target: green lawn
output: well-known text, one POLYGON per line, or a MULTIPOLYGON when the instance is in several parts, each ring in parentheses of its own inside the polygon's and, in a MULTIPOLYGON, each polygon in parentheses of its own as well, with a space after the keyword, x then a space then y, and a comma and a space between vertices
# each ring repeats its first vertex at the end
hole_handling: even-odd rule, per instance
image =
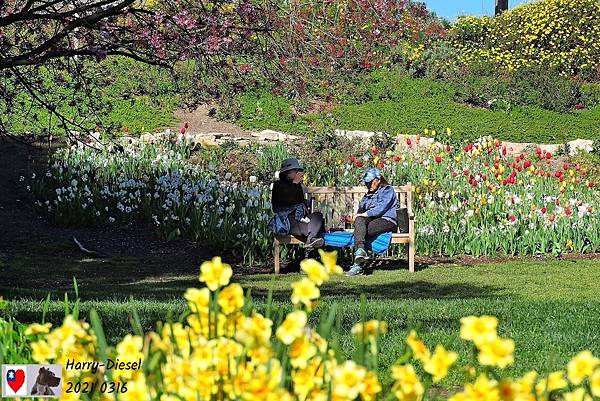
MULTIPOLYGON (((334 304, 338 305, 340 324, 340 344, 349 355, 354 347, 349 331, 353 324, 360 319, 359 295, 363 293, 367 296, 367 318, 380 318, 389 322, 390 332, 383 340, 381 366, 389 366, 400 355, 404 338, 411 328, 417 328, 430 346, 440 343, 460 353, 459 366, 465 366, 469 345, 458 338, 459 320, 462 316, 488 314, 499 317, 501 335, 513 338, 516 343, 516 363, 508 372, 516 375, 531 369, 547 372, 561 368, 578 350, 589 349, 600 355, 600 284, 597 279, 600 274, 600 260, 561 261, 549 259, 537 261, 518 261, 470 266, 431 266, 413 274, 395 268, 393 263, 369 276, 353 278, 338 277, 322 287, 322 303, 313 317, 313 323, 334 304)), ((109 339, 113 342, 130 330, 128 319, 133 309, 139 311, 144 329, 151 330, 157 320, 166 320, 170 314, 175 317, 185 309, 181 296, 186 287, 198 285, 196 269, 191 267, 189 273, 170 274, 158 271, 161 260, 95 261, 68 263, 57 260, 47 261, 54 275, 64 280, 56 286, 48 316, 51 321, 58 322, 64 314, 62 300, 71 275, 80 275, 80 292, 83 299, 82 312, 85 317, 90 308, 96 308, 102 316, 109 339), (98 273, 90 277, 92 270, 98 273)), ((4 274, 15 279, 19 274, 20 282, 4 281, 0 284, 0 292, 10 300, 8 312, 23 322, 35 321, 41 317, 41 301, 47 290, 36 289, 35 279, 31 277, 31 260, 17 264, 15 259, 4 259, 0 266, 4 274)), ((275 277, 268 275, 235 275, 234 279, 250 290, 258 309, 263 309, 267 290, 272 286, 276 305, 284 310, 291 309, 288 300, 291 283, 301 277, 298 273, 275 277)), ((460 370, 455 370, 448 383, 460 382, 460 370)))
POLYGON ((579 138, 595 139, 600 133, 600 106, 568 113, 549 111, 533 105, 523 106, 514 105, 510 110, 493 110, 472 107, 454 101, 458 90, 451 83, 426 79, 414 79, 383 70, 366 77, 358 84, 348 83, 347 94, 342 96, 332 113, 333 119, 326 117, 324 112, 302 115, 294 118, 290 101, 283 97, 274 96, 267 92, 249 93, 239 96, 237 100, 241 112, 237 123, 248 129, 262 129, 266 128, 299 133, 308 133, 324 123, 336 128, 355 130, 382 131, 394 134, 412 134, 423 133, 424 129, 435 129, 441 133, 449 126, 454 132, 453 142, 462 143, 488 134, 506 141, 544 143, 562 143, 579 138))

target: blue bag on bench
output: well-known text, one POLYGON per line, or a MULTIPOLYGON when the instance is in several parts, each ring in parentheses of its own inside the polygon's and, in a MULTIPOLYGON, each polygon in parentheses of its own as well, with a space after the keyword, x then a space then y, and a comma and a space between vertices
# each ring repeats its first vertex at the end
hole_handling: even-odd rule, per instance
MULTIPOLYGON (((346 247, 353 246, 354 242, 354 234, 351 232, 341 232, 324 233, 323 237, 326 245, 334 247, 346 247)), ((392 237, 392 233, 388 232, 389 233, 383 233, 376 237, 368 237, 365 246, 367 250, 371 250, 377 254, 382 254, 386 252, 391 242, 392 237)))

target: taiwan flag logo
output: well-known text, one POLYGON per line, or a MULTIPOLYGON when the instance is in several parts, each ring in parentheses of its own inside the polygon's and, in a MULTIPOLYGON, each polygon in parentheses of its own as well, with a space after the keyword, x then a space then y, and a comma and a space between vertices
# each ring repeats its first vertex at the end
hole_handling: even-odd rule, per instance
POLYGON ((26 370, 27 372, 26 366, 8 365, 3 365, 3 377, 2 396, 5 397, 27 395, 26 370))

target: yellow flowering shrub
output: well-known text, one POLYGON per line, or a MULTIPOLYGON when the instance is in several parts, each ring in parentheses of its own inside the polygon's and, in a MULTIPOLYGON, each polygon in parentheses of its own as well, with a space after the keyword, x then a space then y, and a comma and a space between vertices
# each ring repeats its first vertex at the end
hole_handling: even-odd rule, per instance
POLYGON ((200 279, 208 286, 202 289, 190 288, 184 294, 189 309, 177 322, 159 323, 157 330, 143 335, 127 335, 114 347, 108 347, 97 324, 92 331, 89 325, 68 315, 61 326, 53 329, 50 324, 31 324, 27 329, 33 358, 36 362, 65 364, 67 360, 98 361, 108 357, 125 362, 143 361, 143 369, 88 372, 65 370, 66 377, 73 381, 98 383, 107 380, 126 385, 127 390, 112 394, 98 393, 91 396, 74 393, 64 393, 62 400, 91 399, 133 401, 195 401, 199 400, 300 401, 369 401, 380 400, 420 401, 431 396, 430 385, 442 383, 459 358, 473 361, 467 365, 467 382, 448 399, 452 401, 539 401, 543 400, 586 401, 600 395, 600 360, 587 351, 580 352, 568 364, 565 371, 552 372, 545 378, 532 371, 519 378, 502 378, 502 369, 513 363, 514 342, 497 334, 498 320, 492 316, 471 316, 461 319, 460 338, 473 343, 473 355, 467 358, 438 344, 432 352, 413 329, 407 337, 405 351, 389 370, 394 383, 385 388, 377 374, 380 336, 385 335, 389 329, 387 322, 362 318, 352 329, 359 353, 347 360, 333 344, 332 325, 320 324, 318 331, 308 323, 320 293, 319 287, 333 275, 342 273, 334 252, 321 252, 321 261, 309 258, 300 264, 307 276, 292 285, 293 311, 283 317, 269 309, 264 316, 253 309, 239 284, 230 282, 232 268, 217 257, 202 264, 200 279))
POLYGON ((540 66, 557 69, 564 75, 591 74, 599 74, 600 50, 600 3, 596 0, 541 0, 518 6, 494 18, 468 16, 459 18, 451 30, 450 37, 454 46, 458 48, 461 61, 468 63, 476 61, 494 62, 510 70, 514 70, 526 66, 540 66))

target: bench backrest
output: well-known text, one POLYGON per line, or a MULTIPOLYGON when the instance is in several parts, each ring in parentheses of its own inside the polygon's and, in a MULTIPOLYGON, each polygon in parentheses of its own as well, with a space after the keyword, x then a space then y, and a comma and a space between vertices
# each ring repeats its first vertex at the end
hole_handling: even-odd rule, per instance
MULTIPOLYGON (((356 187, 308 187, 308 197, 314 197, 316 202, 314 210, 322 212, 328 225, 339 226, 344 215, 354 215, 358 208, 359 203, 362 198, 367 192, 366 186, 358 186, 356 187)), ((412 197, 411 184, 401 186, 393 186, 398 198, 398 207, 402 208, 406 207, 412 212, 412 197)))

